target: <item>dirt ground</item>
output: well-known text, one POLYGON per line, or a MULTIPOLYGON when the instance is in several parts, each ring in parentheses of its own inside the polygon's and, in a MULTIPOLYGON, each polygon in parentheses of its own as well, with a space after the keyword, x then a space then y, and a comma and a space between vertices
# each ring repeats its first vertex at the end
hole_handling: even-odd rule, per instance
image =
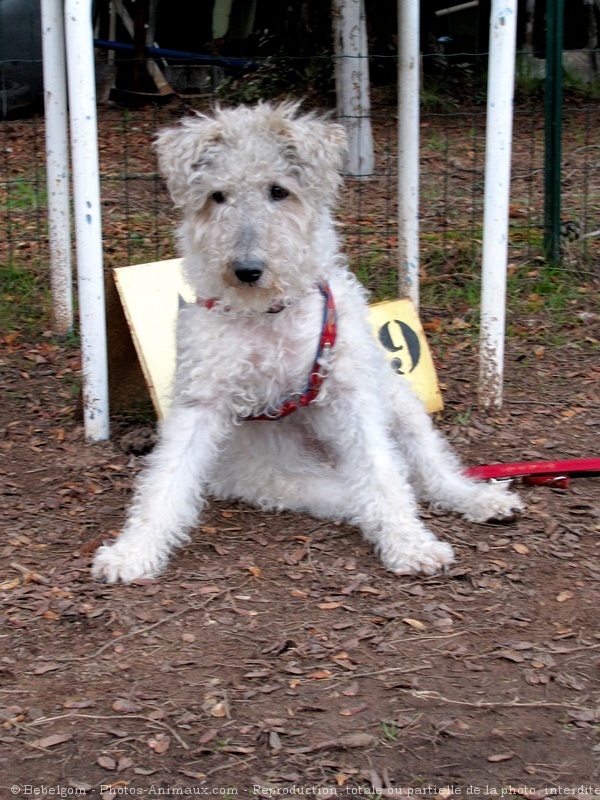
MULTIPOLYGON (((153 440, 153 425, 115 420, 110 443, 88 444, 75 414, 80 368, 78 350, 44 331, 18 326, 0 335, 0 622, 0 799, 18 796, 154 797, 198 794, 284 796, 290 795, 489 796, 512 793, 531 797, 600 795, 600 477, 573 479, 569 488, 521 487, 528 511, 510 526, 477 525, 423 507, 428 525, 456 548, 457 562, 446 576, 399 578, 387 573, 354 528, 297 515, 267 514, 245 506, 212 502, 190 543, 178 552, 161 578, 129 586, 105 586, 90 580, 89 565, 96 546, 119 531, 143 455, 153 440)), ((504 409, 488 415, 477 411, 477 352, 472 309, 424 306, 421 316, 431 337, 446 408, 436 419, 466 464, 600 456, 598 285, 582 272, 580 290, 558 316, 536 293, 509 315, 504 409)), ((36 152, 26 138, 27 124, 16 121, 6 128, 16 176, 29 170, 36 152)), ((128 170, 146 176, 152 120, 137 119, 136 137, 128 144, 128 170)), ((132 224, 120 218, 127 204, 108 187, 103 201, 106 230, 120 236, 132 224)), ((122 157, 122 138, 109 112, 105 112, 102 159, 122 157)), ((438 183, 444 152, 438 147, 427 162, 438 183)), ((12 235, 29 235, 25 217, 13 216, 12 235)), ((519 261, 512 267, 534 275, 536 265, 519 261)), ((531 153, 522 151, 520 165, 530 170, 531 153)), ((475 157, 458 137, 462 159, 475 157)), ((120 257, 107 250, 107 264, 120 257)))
MULTIPOLYGON (((457 550, 458 562, 445 577, 399 578, 385 572, 356 529, 293 514, 268 514, 240 505, 212 502, 190 545, 180 550, 160 579, 126 587, 100 585, 89 578, 90 558, 98 543, 118 532, 141 459, 128 450, 152 431, 117 424, 111 443, 87 444, 73 413, 78 351, 47 336, 28 341, 16 333, 3 337, 0 353, 4 397, 0 409, 1 544, 0 731, 1 796, 145 796, 199 794, 246 795, 408 793, 430 796, 552 793, 585 796, 600 791, 600 645, 599 478, 575 478, 568 489, 522 487, 527 513, 511 526, 475 525, 423 507, 423 518, 457 550)), ((539 348, 534 334, 511 338, 508 347, 505 410, 487 416, 476 411, 476 349, 459 325, 435 354, 447 408, 437 419, 466 464, 598 456, 599 450, 597 311, 583 296, 561 346, 539 348)))

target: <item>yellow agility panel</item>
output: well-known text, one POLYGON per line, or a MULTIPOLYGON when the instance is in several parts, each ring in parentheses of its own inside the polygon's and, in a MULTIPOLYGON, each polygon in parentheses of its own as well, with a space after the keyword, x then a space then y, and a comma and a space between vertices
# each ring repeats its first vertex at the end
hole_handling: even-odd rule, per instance
POLYGON ((184 279, 181 267, 181 258, 113 269, 115 281, 130 329, 140 364, 158 417, 162 420, 166 415, 170 402, 170 391, 175 369, 176 357, 176 326, 179 308, 182 302, 194 302, 195 298, 193 292, 184 279))
MULTIPOLYGON (((170 401, 170 391, 176 363, 176 325, 180 304, 196 301, 193 292, 183 277, 181 259, 175 259, 113 269, 115 281, 149 391, 159 419, 166 417, 170 401)), ((393 369, 408 379, 430 413, 440 410, 443 406, 430 353, 420 321, 410 301, 400 300, 372 305, 370 316, 375 335, 389 357, 393 369)))
POLYGON ((437 379, 434 365, 423 328, 413 305, 409 298, 370 305, 370 320, 376 338, 387 354, 392 369, 409 381, 414 391, 421 399, 429 413, 434 413, 443 409, 443 402, 437 379))

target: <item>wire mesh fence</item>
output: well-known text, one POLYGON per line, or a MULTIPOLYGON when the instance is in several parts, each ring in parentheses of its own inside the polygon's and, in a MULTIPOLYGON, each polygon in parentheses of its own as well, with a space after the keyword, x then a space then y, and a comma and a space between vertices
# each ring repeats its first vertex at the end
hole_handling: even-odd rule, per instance
MULTIPOLYGON (((476 305, 482 231, 485 139, 485 88, 483 80, 462 79, 462 61, 442 79, 424 69, 420 131, 420 230, 422 282, 425 299, 435 304, 441 293, 460 286, 476 305)), ((98 109, 99 146, 105 266, 110 267, 171 258, 178 253, 174 233, 177 219, 156 166, 151 142, 158 128, 196 110, 206 110, 217 100, 224 104, 244 99, 245 81, 252 81, 252 96, 273 96, 271 62, 264 78, 254 72, 216 88, 212 80, 169 99, 145 96, 105 101, 98 109)), ((23 296, 49 284, 49 260, 46 209, 44 123, 42 111, 33 109, 23 118, 7 115, 0 123, 0 260, 2 265, 4 297, 23 296)), ((372 87, 372 121, 376 155, 375 175, 365 179, 348 179, 337 211, 346 250, 353 268, 378 299, 397 295, 397 111, 394 82, 372 87)), ((562 204, 563 221, 562 270, 571 270, 576 281, 598 273, 600 254, 600 95, 590 87, 568 90, 563 111, 562 204)), ((542 88, 540 82, 517 87, 515 107, 509 241, 509 273, 517 279, 535 270, 543 258, 544 200, 544 124, 542 88)), ((333 111, 332 91, 307 87, 300 81, 283 95, 307 96, 304 108, 333 111)), ((313 69, 320 77, 333 74, 333 58, 321 55, 313 69)), ((392 75, 395 59, 388 54, 372 57, 392 75)), ((284 66, 292 72, 294 59, 284 66)))

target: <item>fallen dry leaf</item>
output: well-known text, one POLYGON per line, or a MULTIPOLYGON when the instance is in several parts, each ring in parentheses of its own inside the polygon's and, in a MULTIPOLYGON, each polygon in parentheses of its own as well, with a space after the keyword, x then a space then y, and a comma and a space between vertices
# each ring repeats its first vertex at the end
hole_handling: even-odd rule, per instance
POLYGON ((527 683, 531 685, 547 685, 550 681, 550 677, 548 674, 540 672, 534 669, 524 670, 524 678, 527 683))
POLYGON ((203 779, 207 777, 205 773, 196 772, 183 768, 179 770, 181 774, 187 777, 197 780, 203 779))
POLYGON ((325 669, 321 670, 318 670, 312 673, 307 674, 306 677, 310 679, 325 679, 331 677, 333 673, 330 670, 325 669))
POLYGON ((501 658, 517 663, 523 663, 525 660, 524 656, 520 653, 514 650, 505 649, 507 650, 500 650, 495 654, 497 658, 501 658))
POLYGON ((166 719, 168 716, 168 711, 164 708, 159 708, 161 709, 156 709, 148 713, 148 719, 155 721, 166 719))
POLYGON ((250 566, 249 568, 248 566, 248 570, 255 578, 260 578, 262 574, 262 571, 260 567, 256 566, 250 566))
POLYGON ((132 767, 134 763, 132 759, 125 756, 119 757, 116 767, 116 771, 119 772, 123 771, 132 767))
POLYGON ((514 543, 512 546, 513 550, 518 553, 522 555, 528 555, 530 552, 529 548, 525 545, 520 543, 514 543))
POLYGON ((368 708, 368 703, 363 703, 361 704, 341 711, 338 713, 342 716, 353 716, 368 708))
POLYGON ((32 672, 36 675, 40 675, 44 674, 48 672, 55 671, 61 668, 61 664, 54 662, 46 662, 37 665, 32 672))
POLYGON ((589 709, 584 709, 580 710, 568 710, 568 716, 574 720, 578 722, 592 722, 596 721, 597 716, 596 712, 589 709))
POLYGON ((565 673, 559 673, 554 675, 554 680, 560 685, 573 689, 577 691, 581 691, 585 689, 585 683, 583 682, 576 676, 565 673))
POLYGON ((227 708, 224 702, 218 702, 211 708, 210 713, 211 717, 220 718, 227 716, 227 708))
POLYGON ((509 760, 514 757, 514 752, 507 752, 505 753, 495 754, 487 757, 488 762, 497 763, 509 760))
POLYGON ((14 578, 14 579, 6 581, 0 584, 0 591, 9 591, 13 589, 18 587, 21 583, 21 578, 14 578))
POLYGON ((417 630, 426 630, 426 625, 422 622, 418 620, 410 618, 402 618, 402 622, 417 630))
POLYGON ((150 738, 147 743, 150 748, 158 755, 164 754, 169 748, 170 744, 170 738, 168 735, 159 733, 154 737, 150 738))
POLYGON ((73 698, 67 698, 62 703, 63 707, 69 709, 81 709, 90 707, 94 705, 94 701, 85 699, 73 698))
POLYGON ((100 756, 97 760, 97 764, 104 769, 112 771, 116 769, 117 763, 112 757, 108 756, 100 756))
POLYGON ((72 739, 72 733, 67 733, 61 734, 57 733, 29 742, 30 746, 44 749, 56 746, 72 739))
POLYGON ((556 598, 556 602, 562 603, 573 598, 574 597, 574 593, 568 590, 564 590, 559 593, 556 598))
POLYGON ((215 738, 218 734, 218 729, 211 729, 207 731, 201 736, 200 736, 198 741, 202 744, 206 744, 215 738))
POLYGON ((553 656, 549 653, 539 653, 531 662, 532 666, 536 668, 551 667, 556 666, 556 661, 553 656))
POLYGON ((138 712, 143 709, 140 704, 125 698, 118 698, 112 705, 112 709, 117 712, 122 713, 134 713, 138 712))
POLYGON ((282 750, 282 745, 281 738, 276 731, 269 731, 269 747, 275 750, 282 750))
POLYGON ((355 733, 345 734, 338 739, 342 747, 354 748, 367 747, 372 745, 378 740, 373 735, 362 732, 357 732, 355 733))

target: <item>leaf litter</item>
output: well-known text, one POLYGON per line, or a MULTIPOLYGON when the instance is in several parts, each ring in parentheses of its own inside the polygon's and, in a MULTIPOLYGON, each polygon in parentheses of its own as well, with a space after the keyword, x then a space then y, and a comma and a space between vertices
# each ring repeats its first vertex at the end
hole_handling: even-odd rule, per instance
MULTIPOLYGON (((597 479, 574 480, 568 490, 521 487, 528 511, 515 525, 502 528, 467 523, 452 515, 422 507, 426 524, 455 547, 459 559, 446 575, 412 578, 389 575, 354 529, 293 514, 268 514, 238 504, 211 502, 191 543, 178 552, 161 578, 131 586, 104 586, 90 581, 89 566, 95 547, 118 532, 141 461, 118 446, 130 429, 128 421, 117 421, 113 442, 89 446, 74 414, 73 381, 78 379, 81 359, 75 347, 40 336, 36 342, 11 332, 0 341, 4 388, 10 392, 10 402, 0 404, 0 522, 6 534, 0 543, 0 757, 12 782, 96 787, 109 782, 134 789, 161 782, 167 786, 231 786, 247 792, 252 785, 364 788, 377 784, 389 791, 417 785, 418 776, 438 786, 571 786, 600 777, 597 767, 599 713, 595 699, 600 629, 599 505, 597 479)), ((506 401, 503 410, 486 415, 476 410, 477 357, 467 308, 423 308, 421 313, 432 338, 447 408, 437 421, 467 464, 592 456, 598 452, 597 370, 593 326, 560 329, 563 343, 538 349, 537 336, 555 322, 543 303, 531 300, 536 312, 513 310, 515 335, 507 341, 506 401)), ((141 112, 130 158, 144 159, 158 120, 141 112)), ((118 126, 118 115, 110 110, 104 119, 118 126)), ((586 309, 586 292, 572 316, 586 309)), ((108 143, 102 157, 115 160, 108 143)))

